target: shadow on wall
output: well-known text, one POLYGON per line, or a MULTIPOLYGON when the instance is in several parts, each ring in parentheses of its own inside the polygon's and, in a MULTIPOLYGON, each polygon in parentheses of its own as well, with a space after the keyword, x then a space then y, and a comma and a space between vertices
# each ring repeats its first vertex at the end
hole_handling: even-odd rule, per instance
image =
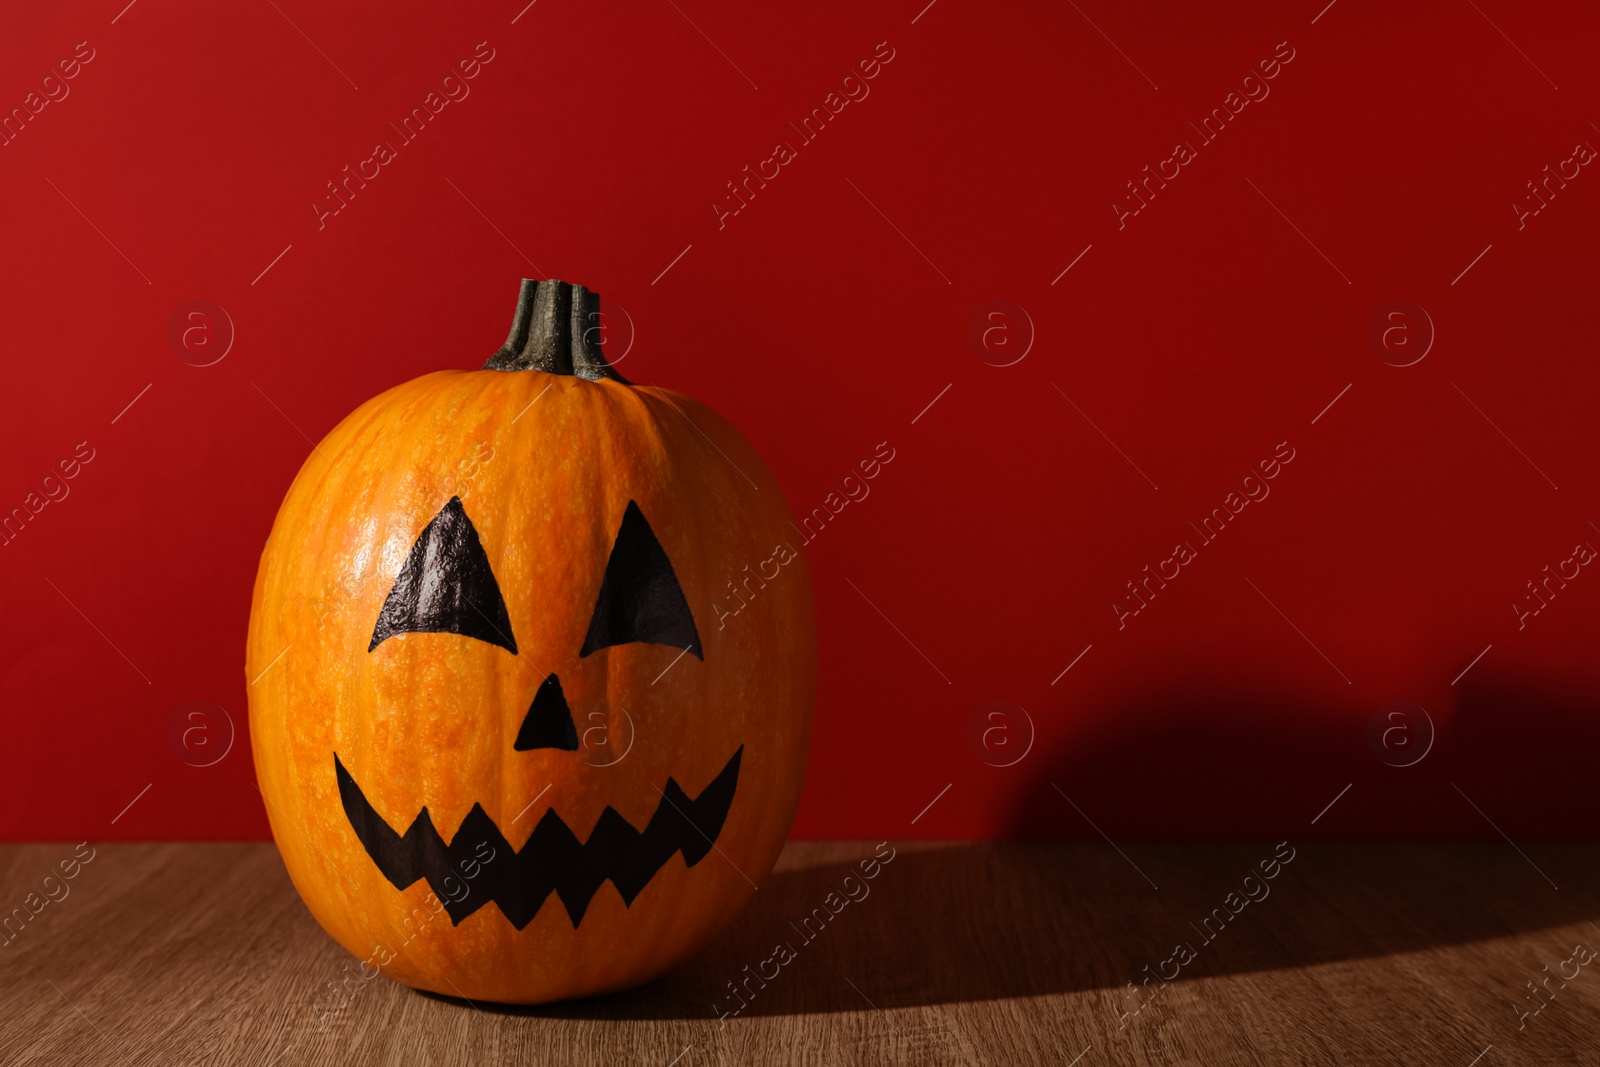
POLYGON ((1014 768, 991 768, 975 761, 975 773, 1017 774, 1020 782, 1009 823, 1011 837, 1034 839, 1215 839, 1304 840, 1314 838, 1505 840, 1594 840, 1600 831, 1600 797, 1582 754, 1600 752, 1600 681, 1500 673, 1481 665, 1457 686, 1421 700, 1428 717, 1387 718, 1378 707, 1355 709, 1204 677, 1150 689, 1091 719, 1087 731, 1034 754, 1014 768))
POLYGON ((1600 753, 1600 677, 1583 678, 1501 673, 1489 669, 1476 679, 1462 680, 1453 733, 1445 755, 1455 783, 1509 836, 1520 841, 1530 839, 1600 840, 1600 790, 1596 789, 1595 757, 1600 753))
POLYGON ((1008 822, 1011 836, 1029 839, 1112 839, 1304 838, 1311 818, 1351 779, 1342 767, 1385 770, 1366 749, 1365 722, 1352 720, 1348 710, 1261 688, 1250 690, 1216 677, 1195 677, 1138 691, 1116 706, 1090 715, 1084 732, 1037 751, 1013 768, 989 768, 978 762, 978 771, 1017 775, 1016 800, 1008 822))

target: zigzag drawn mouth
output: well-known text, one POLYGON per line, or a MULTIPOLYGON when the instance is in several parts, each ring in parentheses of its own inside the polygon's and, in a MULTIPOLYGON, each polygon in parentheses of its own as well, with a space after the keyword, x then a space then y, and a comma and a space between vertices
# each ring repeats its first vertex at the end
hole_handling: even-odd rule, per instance
POLYGON ((368 801, 335 752, 335 768, 343 807, 352 829, 382 874, 399 890, 425 878, 455 926, 491 900, 518 931, 530 923, 552 891, 559 896, 575 930, 602 882, 611 881, 628 907, 674 853, 681 852, 689 868, 708 855, 725 822, 736 789, 743 750, 741 745, 719 774, 692 800, 670 776, 660 802, 643 832, 636 829, 612 807, 606 806, 586 841, 581 842, 554 809, 548 809, 520 850, 513 849, 493 820, 475 803, 449 844, 445 843, 424 806, 404 834, 397 833, 368 801), (446 879, 469 890, 457 900, 447 890, 446 879), (462 862, 477 863, 477 875, 464 880, 462 862), (493 848, 493 858, 487 861, 476 851, 485 844, 493 848))

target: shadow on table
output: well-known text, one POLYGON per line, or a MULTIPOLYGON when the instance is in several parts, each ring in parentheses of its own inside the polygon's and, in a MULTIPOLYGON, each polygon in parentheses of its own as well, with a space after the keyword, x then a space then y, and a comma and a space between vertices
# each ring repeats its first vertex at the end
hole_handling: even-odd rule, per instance
MULTIPOLYGON (((1167 968, 1180 942, 1194 953, 1175 981, 1390 956, 1503 937, 1525 937, 1543 963, 1567 954, 1573 935, 1552 929, 1599 919, 1600 848, 1547 842, 1525 847, 1542 865, 1498 837, 1470 843, 1311 841, 1311 817, 1355 774, 1362 794, 1345 797, 1318 829, 1336 835, 1364 825, 1361 805, 1411 806, 1415 826, 1443 826, 1460 809, 1464 835, 1488 836, 1450 782, 1484 761, 1513 770, 1509 784, 1461 777, 1498 810, 1513 806, 1506 792, 1536 778, 1529 760, 1591 749, 1598 703, 1588 687, 1554 686, 1484 673, 1452 709, 1439 709, 1439 749, 1414 768, 1385 767, 1370 751, 1364 720, 1270 694, 1196 683, 1131 699, 1105 735, 1081 736, 1012 769, 977 767, 978 773, 1023 773, 1011 831, 1017 837, 1076 836, 1079 841, 901 845, 869 882, 856 867, 874 845, 808 845, 797 865, 776 870, 723 934, 688 963, 640 989, 608 997, 536 1007, 481 1007, 534 1017, 600 1019, 745 1017, 863 1010, 1100 990, 1108 1014, 1131 1002, 1128 987, 1167 968), (1155 824, 1176 834, 1212 832, 1229 810, 1235 825, 1291 844, 1248 841, 1161 843, 1121 840, 1155 824), (1541 724, 1538 742, 1511 738, 1527 721, 1541 724), (1275 878, 1245 881, 1276 860, 1275 878)), ((1591 776, 1577 775, 1562 788, 1590 791, 1591 776)), ((1600 947, 1600 931, 1584 926, 1579 936, 1600 947)))
MULTIPOLYGON (((1270 894, 1231 916, 1224 901, 1261 859, 1272 857, 1272 846, 1258 843, 1126 844, 1122 848, 1162 885, 1154 891, 1104 842, 977 844, 899 849, 862 900, 847 904, 808 940, 796 928, 857 870, 845 862, 774 873, 752 903, 717 941, 685 965, 640 989, 607 997, 536 1007, 478 1006, 513 1014, 569 1019, 716 1018, 725 1010, 744 1017, 846 1011, 1022 997, 1100 989, 1109 1013, 1127 996, 1126 985, 1171 957, 1176 942, 1187 942, 1197 953, 1178 980, 1398 954, 1534 931, 1600 917, 1594 897, 1573 885, 1551 893, 1516 852, 1503 844, 1440 845, 1303 843, 1268 885, 1270 894), (1219 907, 1227 919, 1211 919, 1209 943, 1194 929, 1219 907), (794 957, 780 966, 773 950, 783 943, 794 957)), ((1593 848, 1563 866, 1600 873, 1593 848)), ((1546 956, 1557 958, 1571 947, 1552 931, 1546 956)))

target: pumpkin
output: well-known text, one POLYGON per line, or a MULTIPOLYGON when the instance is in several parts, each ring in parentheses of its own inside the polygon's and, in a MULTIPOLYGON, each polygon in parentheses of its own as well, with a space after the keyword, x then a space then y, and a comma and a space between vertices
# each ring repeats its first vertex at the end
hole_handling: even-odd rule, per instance
POLYGON ((319 924, 371 971, 447 996, 528 1004, 619 990, 657 976, 710 939, 754 893, 777 859, 798 803, 808 750, 817 665, 809 580, 782 492, 750 443, 706 406, 663 389, 629 384, 606 362, 598 342, 598 297, 580 286, 524 280, 510 338, 481 370, 441 370, 396 387, 360 406, 315 447, 289 489, 265 547, 254 588, 246 658, 254 764, 273 834, 293 883, 319 924))

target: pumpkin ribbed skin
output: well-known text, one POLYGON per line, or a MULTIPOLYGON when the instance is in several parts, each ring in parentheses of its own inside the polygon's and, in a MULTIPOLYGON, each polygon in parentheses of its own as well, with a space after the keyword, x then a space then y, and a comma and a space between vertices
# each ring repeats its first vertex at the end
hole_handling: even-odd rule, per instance
POLYGON ((721 418, 691 399, 653 388, 533 371, 436 372, 390 390, 354 411, 315 448, 289 489, 263 553, 253 596, 246 662, 255 764, 275 839, 295 885, 319 923, 344 947, 388 976, 441 994, 504 1002, 541 1002, 626 988, 659 974, 701 945, 731 918, 771 870, 795 813, 805 768, 815 690, 815 638, 807 570, 782 492, 755 450, 721 418), (699 795, 743 746, 737 788, 714 848, 691 868, 675 853, 627 907, 611 882, 601 885, 576 929, 555 893, 520 931, 490 902, 453 926, 423 880, 397 891, 357 837, 341 803, 334 754, 388 825, 402 835, 424 808, 446 842, 478 804, 517 850, 549 809, 585 840, 608 806, 643 831, 672 778, 690 798, 699 795), (376 620, 414 541, 451 497, 459 497, 492 564, 518 651, 457 633, 403 633, 368 649, 376 620), (630 500, 636 502, 670 560, 698 627, 704 660, 670 646, 629 642, 579 657, 611 549, 630 500), (518 729, 542 680, 557 673, 584 748, 514 751, 518 729), (777 546, 787 546, 787 563, 772 563, 777 546))

